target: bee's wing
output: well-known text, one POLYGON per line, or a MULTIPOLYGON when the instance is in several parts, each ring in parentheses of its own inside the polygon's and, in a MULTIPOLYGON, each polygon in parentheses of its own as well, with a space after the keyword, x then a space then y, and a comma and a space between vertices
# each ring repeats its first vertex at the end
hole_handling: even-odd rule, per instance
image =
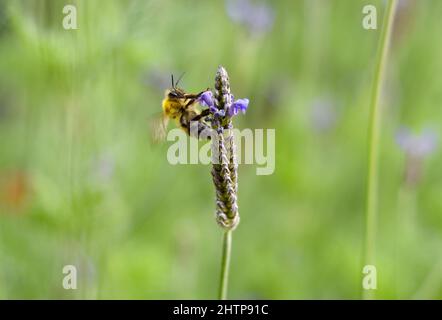
POLYGON ((167 129, 168 119, 162 112, 152 116, 149 120, 149 128, 151 141, 154 143, 158 143, 164 141, 166 137, 167 133, 167 129))

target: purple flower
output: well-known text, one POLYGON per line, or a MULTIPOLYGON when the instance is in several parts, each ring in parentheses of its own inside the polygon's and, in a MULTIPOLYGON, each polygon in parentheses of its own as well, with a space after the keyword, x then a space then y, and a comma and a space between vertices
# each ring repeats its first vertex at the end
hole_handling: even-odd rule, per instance
MULTIPOLYGON (((214 102, 213 93, 210 91, 206 91, 198 98, 198 102, 203 106, 209 108, 210 113, 216 116, 222 117, 226 116, 226 111, 221 109, 221 110, 216 107, 214 102)), ((228 106, 227 115, 230 117, 236 115, 240 112, 245 113, 248 107, 249 99, 245 98, 246 99, 239 99, 233 102, 229 108, 228 106)), ((231 94, 231 100, 234 101, 234 96, 231 94)))
POLYGON ((428 129, 424 130, 421 134, 412 134, 408 128, 401 128, 396 135, 396 141, 401 149, 408 155, 414 157, 418 158, 422 158, 432 153, 436 149, 437 145, 437 138, 436 133, 428 129))
POLYGON ((215 105, 213 97, 213 93, 210 91, 205 91, 198 99, 198 101, 202 106, 210 108, 209 109, 210 113, 212 113, 214 115, 222 117, 226 115, 225 114, 224 110, 219 110, 215 105))
POLYGON ((245 98, 243 99, 239 99, 233 102, 229 109, 228 115, 231 117, 238 114, 240 112, 245 113, 248 107, 249 101, 249 99, 245 98))
POLYGON ((216 110, 212 111, 211 109, 211 112, 216 116, 224 117, 225 115, 225 111, 223 110, 218 110, 217 108, 213 108, 216 110))
POLYGON ((211 111, 214 106, 213 93, 210 91, 205 91, 198 99, 198 101, 202 106, 209 107, 211 111))

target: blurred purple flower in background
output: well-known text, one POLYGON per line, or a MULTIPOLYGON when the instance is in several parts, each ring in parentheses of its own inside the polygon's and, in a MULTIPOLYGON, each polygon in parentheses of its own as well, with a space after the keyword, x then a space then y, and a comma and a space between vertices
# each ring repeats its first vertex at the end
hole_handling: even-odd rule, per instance
POLYGON ((267 32, 272 28, 274 21, 274 12, 272 8, 268 5, 263 3, 256 3, 249 0, 226 0, 226 8, 227 14, 232 21, 239 24, 244 25, 252 35, 259 35, 263 34, 267 32))
POLYGON ((115 158, 109 153, 106 152, 99 155, 93 162, 93 166, 92 168, 93 172, 93 176, 95 180, 101 183, 109 183, 112 178, 114 174, 115 168, 115 158))
POLYGON ((321 133, 326 132, 330 130, 335 126, 337 119, 337 112, 336 107, 333 101, 329 99, 317 99, 312 102, 311 119, 312 125, 315 131, 321 133))
POLYGON ((163 94, 164 90, 169 87, 171 86, 170 73, 158 68, 152 68, 144 72, 142 76, 142 82, 149 87, 154 91, 158 91, 159 93, 163 94))
POLYGON ((409 156, 420 158, 422 158, 434 152, 437 146, 437 137, 435 132, 429 129, 425 129, 421 134, 412 134, 408 128, 402 127, 404 128, 399 129, 396 135, 396 141, 400 148, 409 156))
POLYGON ((406 163, 404 175, 404 181, 407 186, 414 187, 418 184, 421 179, 422 175, 423 160, 437 149, 437 138, 436 133, 429 129, 425 129, 421 134, 412 134, 408 128, 403 127, 396 133, 396 141, 401 150, 406 154, 406 163))

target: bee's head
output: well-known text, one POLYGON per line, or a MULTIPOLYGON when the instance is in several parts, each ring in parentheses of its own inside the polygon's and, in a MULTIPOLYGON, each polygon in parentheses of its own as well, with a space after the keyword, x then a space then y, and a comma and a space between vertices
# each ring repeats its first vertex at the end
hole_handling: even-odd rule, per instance
POLYGON ((176 87, 172 87, 166 91, 166 94, 167 98, 172 99, 179 99, 184 97, 184 91, 181 89, 176 87))
POLYGON ((166 94, 167 98, 172 99, 176 99, 183 98, 184 94, 185 94, 183 90, 182 89, 178 87, 178 84, 182 77, 183 77, 184 73, 183 73, 175 83, 173 73, 171 76, 171 88, 166 91, 166 94))

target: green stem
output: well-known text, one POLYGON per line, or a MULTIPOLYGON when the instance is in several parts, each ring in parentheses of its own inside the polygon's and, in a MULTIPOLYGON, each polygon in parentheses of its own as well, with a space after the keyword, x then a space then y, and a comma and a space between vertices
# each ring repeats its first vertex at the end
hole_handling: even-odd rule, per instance
POLYGON ((233 231, 229 230, 224 231, 223 240, 222 254, 221 267, 221 271, 219 291, 219 300, 226 300, 227 298, 228 280, 231 250, 232 238, 232 232, 233 231))
MULTIPOLYGON (((390 0, 384 18, 382 30, 377 57, 375 73, 372 89, 370 107, 369 130, 368 162, 366 206, 366 214, 365 265, 374 265, 375 261, 375 245, 378 199, 379 154, 379 143, 381 124, 381 116, 380 103, 381 91, 383 86, 389 48, 397 0, 390 0)), ((374 298, 373 290, 364 290, 364 298, 374 298)))
POLYGON ((442 268, 442 255, 424 280, 420 288, 419 287, 415 294, 411 299, 413 300, 424 299, 434 299, 437 295, 440 285, 442 278, 440 271, 442 268))

